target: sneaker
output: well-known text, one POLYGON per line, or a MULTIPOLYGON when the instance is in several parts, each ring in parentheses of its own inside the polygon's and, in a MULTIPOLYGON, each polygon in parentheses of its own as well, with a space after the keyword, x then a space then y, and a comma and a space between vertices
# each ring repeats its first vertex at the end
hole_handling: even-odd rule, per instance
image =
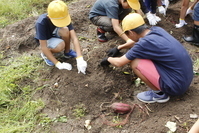
POLYGON ((149 90, 149 91, 142 92, 137 94, 137 98, 141 101, 145 103, 153 103, 158 102, 159 103, 163 103, 167 102, 170 98, 167 94, 164 93, 163 95, 159 95, 154 92, 153 90, 149 90))
POLYGON ((54 63, 49 60, 42 52, 41 55, 42 59, 43 58, 47 65, 52 66, 54 66, 54 63))
POLYGON ((77 57, 77 56, 76 52, 71 49, 69 49, 71 50, 67 53, 64 52, 65 59, 66 58, 73 58, 77 57))
POLYGON ((180 20, 180 22, 174 26, 177 28, 180 28, 184 26, 185 25, 186 25, 188 24, 184 21, 186 20, 180 20))
POLYGON ((97 31, 98 41, 101 42, 107 42, 108 40, 105 35, 105 31, 103 30, 99 27, 97 27, 97 31))

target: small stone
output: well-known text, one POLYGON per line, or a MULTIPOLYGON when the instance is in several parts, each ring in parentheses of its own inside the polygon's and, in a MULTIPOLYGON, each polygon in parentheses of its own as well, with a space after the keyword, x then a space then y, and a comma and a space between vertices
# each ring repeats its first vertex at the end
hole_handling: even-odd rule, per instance
POLYGON ((196 114, 190 114, 190 118, 195 119, 199 118, 198 117, 198 115, 196 114))

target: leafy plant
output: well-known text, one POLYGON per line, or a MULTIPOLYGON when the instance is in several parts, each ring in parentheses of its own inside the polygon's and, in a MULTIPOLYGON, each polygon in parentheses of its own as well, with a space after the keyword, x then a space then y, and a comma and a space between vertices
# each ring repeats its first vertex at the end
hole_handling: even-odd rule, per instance
MULTIPOLYGON (((120 116, 119 118, 119 113, 117 116, 114 116, 112 121, 115 123, 119 123, 121 120, 120 116)), ((122 125, 120 125, 118 126, 115 127, 122 128, 122 125)))
POLYGON ((73 115, 77 117, 77 118, 85 116, 85 115, 87 111, 84 104, 79 104, 81 105, 76 105, 75 109, 73 109, 73 115))
POLYGON ((66 120, 68 120, 66 116, 59 116, 53 119, 54 122, 60 122, 64 123, 68 121, 66 120))

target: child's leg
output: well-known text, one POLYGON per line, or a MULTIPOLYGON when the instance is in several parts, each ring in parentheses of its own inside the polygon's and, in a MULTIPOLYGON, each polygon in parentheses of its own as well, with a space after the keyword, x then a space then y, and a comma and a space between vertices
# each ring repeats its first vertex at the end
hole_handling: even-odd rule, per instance
POLYGON ((111 32, 114 31, 113 28, 112 24, 111 19, 106 16, 97 16, 93 18, 92 17, 91 21, 94 25, 99 26, 105 31, 111 32))
POLYGON ((160 76, 156 69, 156 68, 151 60, 143 59, 136 59, 131 62, 131 66, 135 74, 153 90, 161 90, 159 84, 159 80, 160 76))
POLYGON ((156 103, 154 102, 162 103, 166 102, 171 98, 168 95, 161 91, 159 83, 159 80, 160 76, 154 64, 151 60, 143 59, 135 59, 135 60, 131 62, 131 66, 136 75, 147 84, 150 88, 150 90, 142 92, 137 94, 137 98, 141 101, 145 103, 156 103))
POLYGON ((146 0, 144 1, 145 5, 150 12, 151 10, 151 0, 146 0))
POLYGON ((156 12, 157 4, 157 0, 151 0, 151 13, 155 14, 156 12))

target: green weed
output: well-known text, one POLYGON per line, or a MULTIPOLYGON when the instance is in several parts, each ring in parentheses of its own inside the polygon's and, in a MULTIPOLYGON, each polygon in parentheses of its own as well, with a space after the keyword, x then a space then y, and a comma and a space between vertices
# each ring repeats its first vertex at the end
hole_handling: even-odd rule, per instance
MULTIPOLYGON (((1 73, 0 78, 1 82, 0 83, 0 114, 1 112, 0 121, 0 132, 4 133, 23 132, 29 132, 33 131, 35 127, 43 118, 43 116, 39 113, 40 111, 44 106, 43 102, 39 99, 37 100, 33 100, 32 96, 35 92, 37 90, 42 88, 34 88, 34 86, 29 85, 28 82, 24 84, 23 82, 26 81, 30 81, 35 82, 33 81, 37 78, 34 78, 39 76, 39 73, 36 71, 43 69, 43 65, 41 63, 41 58, 35 56, 31 56, 26 54, 24 54, 19 57, 11 58, 1 61, 0 68, 1 73)), ((3 54, 1 54, 1 58, 3 58, 3 54)))
POLYGON ((87 112, 87 111, 84 104, 79 104, 81 105, 76 105, 74 110, 73 108, 73 115, 77 117, 78 118, 85 116, 85 115, 87 112))

